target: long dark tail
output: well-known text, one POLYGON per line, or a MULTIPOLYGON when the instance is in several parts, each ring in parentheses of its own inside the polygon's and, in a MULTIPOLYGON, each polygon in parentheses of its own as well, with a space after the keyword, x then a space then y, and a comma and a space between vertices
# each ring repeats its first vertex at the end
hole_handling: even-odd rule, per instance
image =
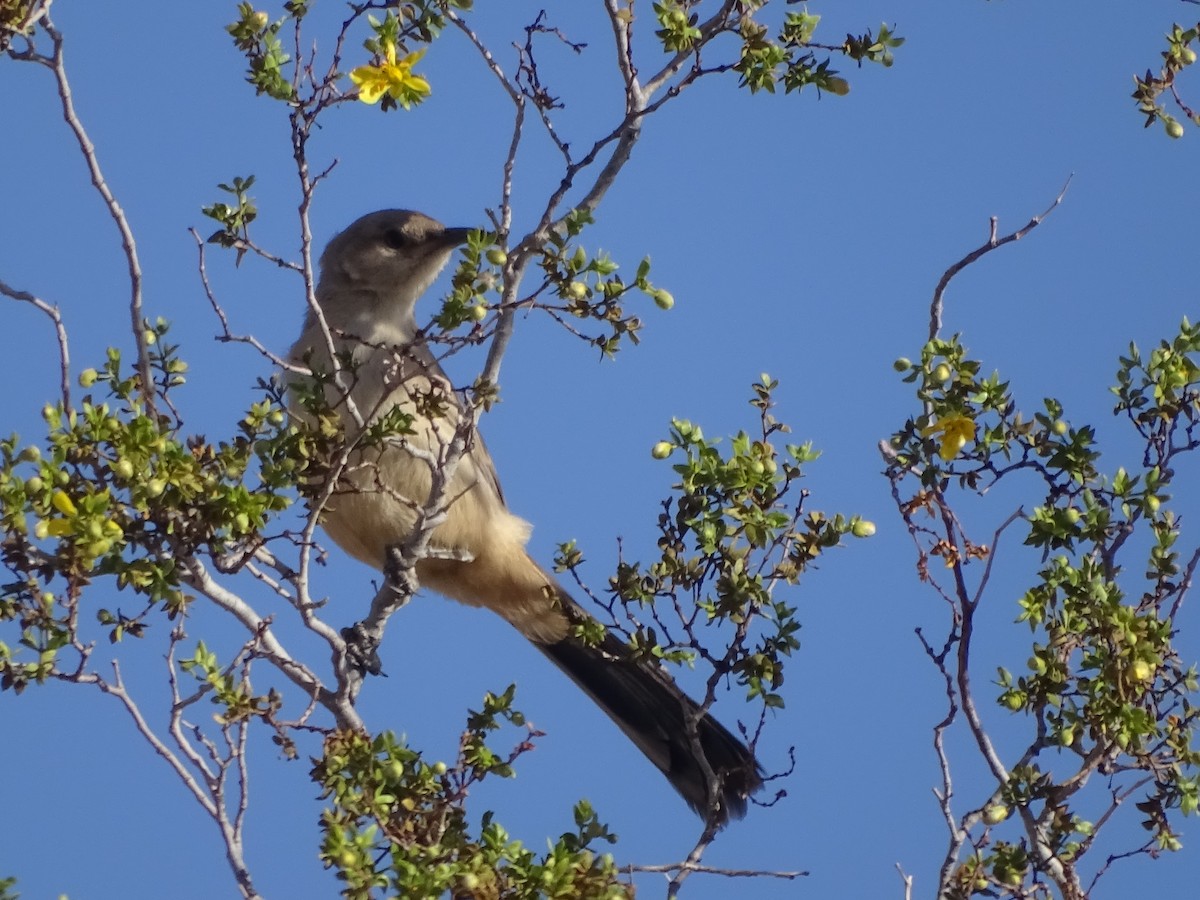
MULTIPOLYGON (((666 777, 692 809, 705 818, 713 808, 712 793, 716 795, 715 821, 719 824, 745 815, 748 798, 762 786, 761 771, 747 747, 716 719, 707 713, 698 721, 697 732, 703 756, 717 780, 711 782, 695 752, 685 718, 699 708, 654 661, 634 659, 627 645, 611 634, 597 647, 571 637, 553 644, 536 644, 542 652, 572 678, 606 713, 666 777)), ((574 603, 569 617, 586 616, 574 603)))

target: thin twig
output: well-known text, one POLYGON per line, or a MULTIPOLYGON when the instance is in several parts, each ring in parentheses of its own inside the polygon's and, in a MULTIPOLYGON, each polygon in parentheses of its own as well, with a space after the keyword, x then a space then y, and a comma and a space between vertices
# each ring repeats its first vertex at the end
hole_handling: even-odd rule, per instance
POLYGON ((43 28, 53 43, 53 55, 49 63, 56 80, 64 119, 74 135, 89 171, 93 186, 100 195, 119 233, 127 265, 130 288, 129 312, 132 335, 137 349, 137 367, 141 381, 140 392, 147 409, 152 415, 156 408, 156 392, 152 372, 149 347, 145 331, 143 305, 143 277, 134 236, 124 211, 109 188, 99 164, 95 148, 76 112, 65 65, 63 37, 46 15, 42 23, 43 28))
POLYGON ((28 292, 14 289, 0 279, 0 293, 19 301, 29 303, 49 317, 55 330, 59 354, 60 390, 62 404, 64 409, 70 409, 70 358, 67 332, 62 318, 57 306, 49 303, 28 292))
POLYGON ((935 340, 941 331, 945 292, 954 276, 988 253, 1011 242, 1019 240, 1035 228, 1052 212, 1060 205, 1071 182, 1073 175, 1067 179, 1063 187, 1050 205, 1041 215, 1035 216, 1023 227, 1002 237, 997 237, 998 219, 993 216, 990 220, 990 234, 988 240, 980 247, 969 253, 946 270, 935 289, 931 305, 929 340, 935 340))

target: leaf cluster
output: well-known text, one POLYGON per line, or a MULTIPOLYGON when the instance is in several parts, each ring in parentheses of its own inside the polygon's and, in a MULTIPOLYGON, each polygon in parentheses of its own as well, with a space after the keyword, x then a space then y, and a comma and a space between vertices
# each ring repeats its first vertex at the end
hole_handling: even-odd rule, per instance
MULTIPOLYGON (((257 545, 269 520, 289 506, 296 481, 306 474, 297 448, 302 439, 287 423, 278 402, 266 398, 251 409, 234 437, 214 444, 197 435, 186 437, 173 419, 145 411, 138 398, 137 377, 125 374, 119 350, 110 349, 103 370, 85 369, 79 383, 108 392, 104 401, 87 395, 76 408, 49 404, 43 411, 49 430, 44 447, 23 444, 16 435, 0 443, 0 517, 6 533, 2 561, 13 577, 0 594, 0 620, 19 622, 21 645, 38 654, 36 662, 20 663, 8 647, 0 643, 0 687, 20 690, 30 681, 42 681, 55 671, 57 650, 78 644, 83 590, 97 579, 111 578, 115 587, 145 598, 146 608, 131 616, 101 608, 92 613, 114 643, 126 636, 142 637, 148 612, 159 607, 172 618, 184 612, 189 600, 178 561, 196 554, 221 560, 257 545)), ((161 396, 168 398, 187 370, 165 339, 167 325, 161 322, 147 332, 154 335, 161 396)))
MULTIPOLYGON (((752 405, 759 413, 758 434, 737 433, 724 453, 719 441, 706 438, 699 426, 680 418, 672 421, 670 438, 655 447, 655 457, 683 456, 673 467, 680 479, 658 518, 658 557, 648 564, 622 559, 610 584, 609 608, 617 622, 629 622, 628 639, 635 649, 664 660, 692 664, 701 659, 714 674, 709 687, 728 675, 766 707, 781 707, 785 658, 799 648, 795 603, 775 596, 778 585, 793 585, 825 550, 839 545, 844 534, 867 536, 873 529, 860 518, 804 510, 805 492, 797 489, 803 466, 819 456, 808 444, 777 446, 778 438, 789 430, 770 413, 777 382, 765 375, 753 387, 752 405)), ((575 568, 583 559, 575 545, 563 545, 558 561, 561 568, 575 568)))
POLYGON ((490 777, 513 778, 513 762, 532 747, 533 731, 505 756, 489 747, 488 737, 505 725, 524 727, 524 716, 513 707, 514 687, 500 694, 486 694, 481 710, 470 713, 454 765, 424 762, 422 755, 388 732, 372 737, 356 731, 335 731, 326 738, 322 758, 314 761, 313 776, 330 804, 322 814, 322 859, 346 885, 344 897, 402 896, 407 898, 472 897, 518 900, 541 898, 587 898, 591 900, 616 900, 632 896, 630 888, 620 881, 612 856, 592 850, 598 842, 611 843, 616 840, 585 800, 575 805, 575 830, 564 834, 540 857, 509 836, 487 813, 476 827, 469 822, 464 805, 470 788, 490 777))
POLYGON ((1166 36, 1167 48, 1162 52, 1163 64, 1157 76, 1148 68, 1144 76, 1134 75, 1135 89, 1132 95, 1141 113, 1147 117, 1144 126, 1148 128, 1156 121, 1161 121, 1167 136, 1177 139, 1184 135, 1184 125, 1167 112, 1161 100, 1163 94, 1170 93, 1185 115, 1196 124, 1200 124, 1200 115, 1189 108, 1182 100, 1175 85, 1176 78, 1183 70, 1197 61, 1197 53, 1192 45, 1200 34, 1200 22, 1195 26, 1185 29, 1175 24, 1166 36))

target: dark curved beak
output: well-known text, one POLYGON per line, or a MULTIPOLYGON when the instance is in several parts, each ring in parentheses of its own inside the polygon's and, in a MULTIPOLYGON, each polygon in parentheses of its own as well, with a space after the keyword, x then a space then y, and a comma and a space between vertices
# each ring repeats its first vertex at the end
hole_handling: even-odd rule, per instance
POLYGON ((440 243, 447 247, 455 247, 466 243, 469 233, 479 229, 461 227, 445 228, 438 240, 440 243))

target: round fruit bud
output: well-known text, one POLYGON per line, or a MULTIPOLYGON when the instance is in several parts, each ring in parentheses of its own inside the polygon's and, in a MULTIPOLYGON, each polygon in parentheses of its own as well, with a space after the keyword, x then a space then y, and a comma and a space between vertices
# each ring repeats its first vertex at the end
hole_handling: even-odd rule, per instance
POLYGON ((1144 503, 1146 511, 1151 515, 1156 514, 1159 510, 1161 505, 1161 501, 1157 496, 1151 495, 1146 497, 1144 503))
POLYGON ((1062 436, 1066 435, 1068 433, 1069 427, 1065 421, 1061 419, 1056 419, 1052 425, 1052 430, 1055 435, 1062 436))
POLYGON ((895 371, 901 372, 907 371, 912 365, 911 360, 905 357, 900 357, 893 361, 892 365, 895 371))
POLYGON ((934 381, 939 382, 946 382, 951 378, 952 372, 949 366, 945 363, 940 363, 933 371, 932 376, 934 381))
POLYGON ((1003 804, 992 804, 983 809, 983 818, 985 822, 990 825, 995 825, 1007 819, 1009 815, 1009 808, 1003 804))
POLYGON ((278 410, 273 410, 268 417, 268 422, 273 425, 280 425, 284 420, 284 414, 278 410))
POLYGON ((661 289, 655 289, 652 294, 654 301, 659 308, 663 310, 670 310, 674 305, 674 298, 668 291, 661 289))
POLYGON ((1168 136, 1173 139, 1177 139, 1182 137, 1184 133, 1184 126, 1178 121, 1172 118, 1170 118, 1164 121, 1164 127, 1168 136))
POLYGON ((96 369, 92 368, 88 368, 81 372, 78 380, 81 387, 86 388, 90 387, 98 380, 98 373, 96 369))
POLYGON ((37 539, 42 540, 49 536, 49 527, 47 522, 43 520, 39 520, 35 526, 34 530, 34 534, 37 539))
POLYGON ((128 459, 122 458, 117 461, 112 467, 113 473, 123 480, 128 480, 134 475, 134 466, 128 459))
POLYGON ((157 335, 153 330, 147 329, 143 331, 143 338, 146 345, 154 345, 157 341, 157 335))
POLYGON ((469 311, 469 318, 476 322, 481 322, 486 318, 488 311, 487 305, 480 304, 471 307, 469 311))
POLYGON ((44 406, 42 412, 43 418, 49 421, 56 417, 57 411, 55 407, 49 404, 44 406))
POLYGON ((1144 682, 1150 680, 1153 675, 1153 668, 1145 661, 1140 659, 1135 661, 1132 667, 1132 673, 1134 678, 1138 681, 1144 682))
POLYGON ((36 475, 29 478, 26 482, 26 488, 27 492, 33 494, 40 493, 44 486, 44 482, 41 477, 36 475))
POLYGON ((859 519, 853 523, 851 530, 854 536, 860 538, 870 537, 876 533, 876 525, 871 521, 859 519))
POLYGON ((1192 47, 1183 47, 1180 53, 1180 57, 1186 66, 1195 63, 1197 58, 1197 53, 1192 47))
POLYGON ((1018 711, 1022 709, 1024 705, 1025 699, 1024 695, 1020 692, 1014 691, 1010 691, 1003 696, 1002 701, 1005 706, 1012 711, 1018 711))
POLYGON ((576 300, 583 300, 587 295, 587 287, 583 282, 573 281, 567 286, 566 293, 569 298, 576 300))
POLYGON ((440 777, 446 774, 447 770, 446 764, 442 761, 438 761, 430 768, 433 774, 440 777))
POLYGON ((1072 524, 1077 524, 1081 517, 1081 514, 1079 510, 1073 506, 1067 508, 1065 514, 1068 521, 1072 524))
POLYGON ((37 462, 41 457, 41 449, 34 445, 24 447, 17 459, 24 462, 37 462))
POLYGON ((485 255, 488 262, 496 266, 502 266, 506 263, 508 258, 506 253, 502 248, 494 247, 488 250, 485 255))
POLYGON ((997 867, 994 872, 995 876, 1003 883, 1010 886, 1019 886, 1023 881, 1023 872, 1015 868, 1003 867, 997 867))
POLYGON ((673 447, 671 443, 666 441, 660 441, 654 445, 651 452, 654 459, 662 460, 666 458, 671 454, 673 447))
POLYGON ((261 31, 266 28, 269 22, 268 14, 264 11, 259 10, 254 12, 250 17, 250 23, 256 30, 261 31))
POLYGON ((152 498, 160 496, 164 492, 166 485, 165 480, 158 478, 153 478, 146 482, 145 488, 147 495, 152 498))

